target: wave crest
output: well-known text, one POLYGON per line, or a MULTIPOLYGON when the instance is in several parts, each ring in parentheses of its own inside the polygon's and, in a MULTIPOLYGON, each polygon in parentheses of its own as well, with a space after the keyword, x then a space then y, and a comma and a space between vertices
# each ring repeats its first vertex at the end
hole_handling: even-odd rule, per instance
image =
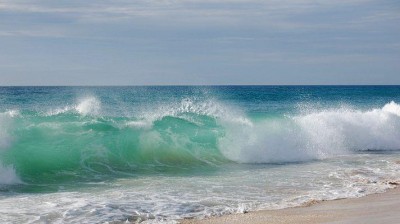
POLYGON ((81 99, 77 106, 76 105, 75 109, 79 114, 84 115, 97 115, 100 113, 101 107, 101 103, 97 98, 92 96, 93 97, 88 97, 81 99))
POLYGON ((400 116, 400 105, 395 103, 396 102, 392 101, 391 102, 385 105, 382 109, 383 113, 384 112, 390 113, 395 115, 400 116))
POLYGON ((234 161, 248 163, 291 162, 301 161, 313 159, 321 159, 328 158, 335 155, 351 153, 360 150, 396 150, 400 149, 400 106, 394 102, 386 104, 382 109, 374 109, 366 111, 342 108, 311 112, 291 117, 270 120, 266 120, 254 124, 254 127, 248 126, 240 126, 229 124, 227 126, 226 136, 219 141, 219 148, 226 157, 234 161))
POLYGON ((72 106, 67 106, 60 108, 50 110, 45 113, 46 116, 55 116, 60 114, 69 113, 77 113, 84 116, 89 115, 99 115, 101 110, 101 101, 97 98, 93 96, 89 96, 91 97, 85 97, 78 100, 78 103, 72 106))
MULTIPOLYGON (((95 173, 147 169, 153 167, 183 167, 210 164, 216 165, 230 161, 241 163, 268 163, 295 162, 328 158, 336 155, 353 153, 359 150, 400 150, 400 117, 398 113, 400 106, 393 101, 380 108, 366 110, 342 108, 310 111, 303 111, 295 116, 269 115, 255 118, 247 115, 238 108, 211 100, 205 101, 190 99, 185 99, 175 104, 165 105, 135 117, 120 117, 94 116, 100 113, 101 103, 97 98, 85 98, 71 110, 80 111, 79 114, 92 116, 68 116, 63 113, 52 116, 44 116, 40 114, 17 116, 13 113, 0 113, 0 147, 7 148, 0 155, 1 162, 7 157, 7 164, 12 164, 23 179, 27 176, 33 178, 45 173, 55 173, 64 171, 91 172, 95 173)), ((12 168, 1 168, 12 178, 12 168)))
POLYGON ((209 100, 203 101, 190 98, 186 98, 176 103, 171 103, 159 106, 146 111, 137 116, 139 120, 131 121, 127 122, 127 126, 135 127, 140 128, 148 128, 153 126, 154 122, 159 121, 167 117, 173 117, 182 119, 200 126, 204 125, 204 117, 208 117, 223 122, 233 122, 242 124, 247 125, 252 125, 252 122, 244 114, 240 109, 222 103, 215 100, 209 100))

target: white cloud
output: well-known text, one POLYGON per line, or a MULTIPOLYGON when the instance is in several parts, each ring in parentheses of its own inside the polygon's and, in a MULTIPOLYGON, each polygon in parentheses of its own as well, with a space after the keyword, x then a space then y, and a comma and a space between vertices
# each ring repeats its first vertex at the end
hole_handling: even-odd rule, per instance
POLYGON ((303 73, 308 73, 307 69, 316 66, 330 68, 332 63, 351 69, 365 64, 375 66, 377 71, 384 65, 397 65, 400 50, 399 39, 400 31, 397 27, 400 22, 400 10, 392 5, 381 3, 388 0, 241 0, 111 0, 93 1, 71 0, 0 0, 0 47, 4 53, 0 55, 0 67, 14 63, 26 70, 51 71, 47 66, 62 70, 69 68, 95 68, 112 73, 128 74, 132 71, 143 74, 150 72, 163 77, 166 70, 175 77, 186 73, 205 73, 218 75, 220 71, 239 72, 255 67, 254 72, 263 73, 262 69, 277 65, 279 71, 291 71, 289 64, 297 66, 305 65, 303 73), (57 40, 48 41, 43 38, 53 38, 57 40))
POLYGON ((42 30, 26 30, 0 31, 0 38, 1 36, 6 37, 21 36, 28 37, 46 37, 59 38, 70 37, 65 32, 46 29, 42 30))
POLYGON ((83 1, 56 1, 61 4, 55 4, 54 1, 24 1, 17 1, 4 0, 0 2, 0 11, 24 13, 45 13, 63 15, 68 15, 80 19, 85 19, 93 21, 103 21, 121 19, 131 19, 139 17, 176 18, 183 20, 194 20, 202 19, 206 21, 214 19, 216 21, 228 18, 235 20, 245 17, 263 17, 267 19, 284 19, 299 14, 305 14, 329 8, 350 6, 371 2, 360 0, 343 1, 307 0, 272 0, 268 1, 254 0, 195 0, 167 0, 161 1, 157 0, 145 1, 146 0, 126 1, 121 0, 113 1, 103 1, 100 3, 83 1))
MULTIPOLYGON (((333 1, 319 0, 185 0, 137 0, 133 1, 123 0, 88 1, 70 0, 39 0, 35 1, 21 0, 0 0, 0 15, 5 12, 13 15, 13 19, 18 21, 18 17, 30 17, 29 21, 19 22, 18 26, 8 25, 16 23, 12 20, 0 23, 1 36, 19 35, 36 37, 41 36, 51 36, 58 37, 68 35, 80 35, 76 32, 84 30, 83 26, 94 25, 116 25, 136 27, 137 25, 167 27, 171 29, 189 29, 196 28, 205 30, 214 27, 237 29, 243 29, 247 28, 272 32, 302 32, 311 31, 334 30, 370 29, 371 24, 391 25, 400 22, 400 14, 398 9, 392 7, 373 0, 350 0, 346 1, 338 0, 333 1), (61 24, 62 29, 55 31, 51 23, 53 18, 61 18, 68 21, 69 25, 61 24), (35 30, 39 24, 41 31, 35 30), (29 23, 36 25, 34 30, 29 23), (374 9, 379 5, 379 10, 374 9)), ((229 36, 221 38, 232 38, 229 36)))

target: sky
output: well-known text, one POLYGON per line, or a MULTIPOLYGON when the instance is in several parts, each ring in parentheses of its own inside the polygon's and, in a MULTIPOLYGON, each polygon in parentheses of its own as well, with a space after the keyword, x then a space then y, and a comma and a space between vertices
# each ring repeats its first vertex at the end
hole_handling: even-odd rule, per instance
POLYGON ((395 0, 207 0, 36 0, 0 0, 0 85, 231 85, 311 85, 400 84, 400 1, 395 0))

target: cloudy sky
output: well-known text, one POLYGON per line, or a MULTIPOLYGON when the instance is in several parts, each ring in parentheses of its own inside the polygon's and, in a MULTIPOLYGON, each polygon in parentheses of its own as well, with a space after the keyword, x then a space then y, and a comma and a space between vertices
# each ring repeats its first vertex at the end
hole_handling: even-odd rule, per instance
POLYGON ((395 0, 205 0, 37 0, 0 0, 0 85, 122 85, 255 84, 400 84, 400 1, 395 0))

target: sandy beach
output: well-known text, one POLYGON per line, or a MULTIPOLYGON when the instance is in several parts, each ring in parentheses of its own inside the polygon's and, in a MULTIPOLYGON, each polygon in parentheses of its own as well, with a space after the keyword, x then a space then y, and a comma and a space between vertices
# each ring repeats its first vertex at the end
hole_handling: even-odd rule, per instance
POLYGON ((180 223, 187 224, 192 224, 231 223, 277 223, 281 224, 288 223, 372 223, 398 223, 400 219, 400 188, 389 189, 386 193, 373 194, 358 198, 344 199, 329 201, 314 202, 309 205, 277 210, 266 210, 246 213, 244 214, 235 214, 219 217, 214 217, 202 220, 184 220, 180 223))

